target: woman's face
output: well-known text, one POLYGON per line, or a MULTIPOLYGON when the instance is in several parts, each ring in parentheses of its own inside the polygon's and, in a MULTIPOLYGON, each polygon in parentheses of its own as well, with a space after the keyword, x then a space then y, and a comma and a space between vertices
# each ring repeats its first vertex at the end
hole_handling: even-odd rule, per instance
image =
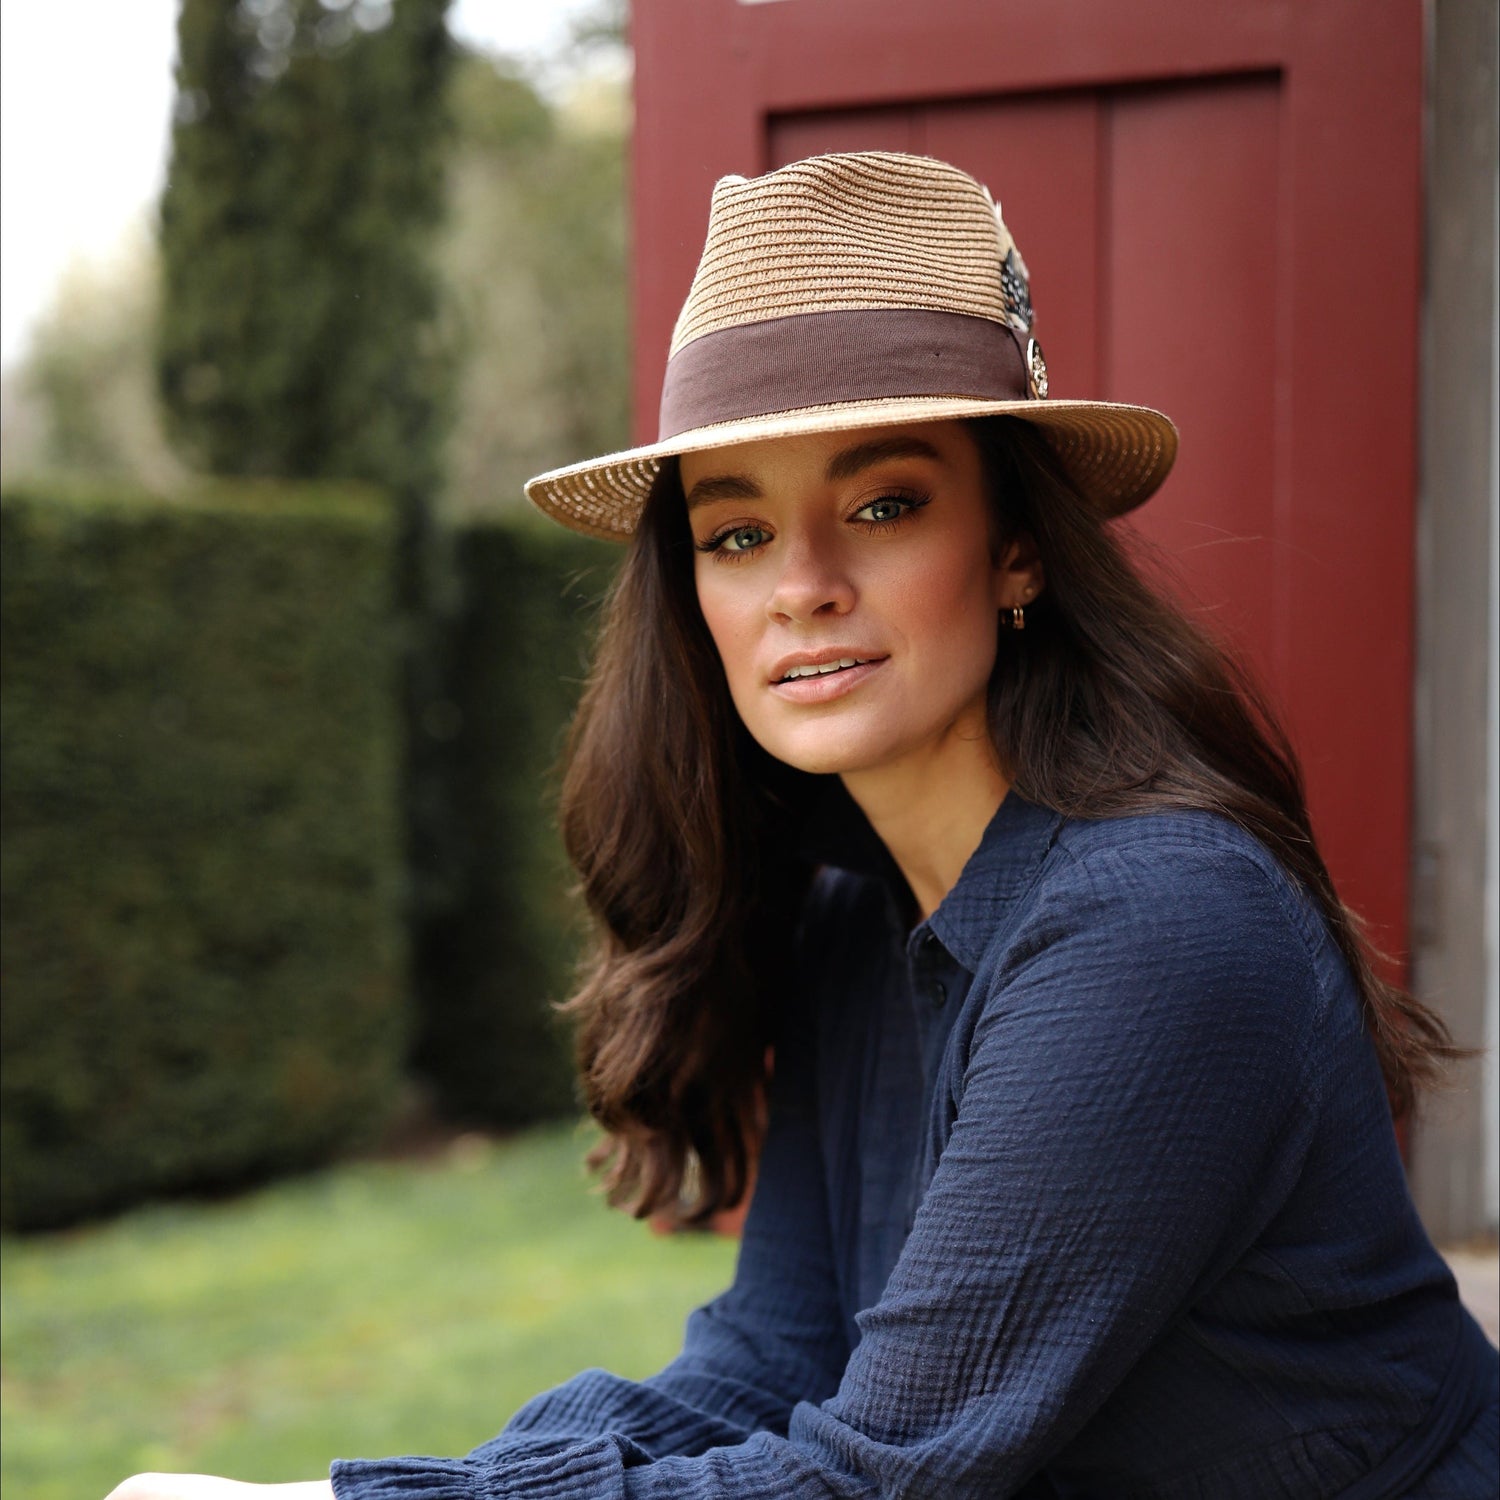
POLYGON ((681 457, 680 468, 694 542, 697 595, 739 714, 751 734, 772 756, 807 772, 850 774, 924 760, 951 740, 985 735, 985 692, 996 654, 997 611, 1029 600, 1040 583, 1039 567, 1025 562, 1026 547, 1011 544, 998 558, 978 450, 962 424, 939 421, 752 442, 681 457))

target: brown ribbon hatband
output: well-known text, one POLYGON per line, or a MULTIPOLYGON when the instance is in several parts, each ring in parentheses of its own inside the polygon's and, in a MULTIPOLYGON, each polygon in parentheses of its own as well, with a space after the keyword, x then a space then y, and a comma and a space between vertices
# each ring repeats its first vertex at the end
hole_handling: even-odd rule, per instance
POLYGON ((851 309, 794 315, 724 328, 686 344, 668 363, 660 408, 659 442, 698 427, 775 412, 847 401, 912 396, 957 396, 1002 400, 1025 400, 1030 392, 1018 332, 988 318, 925 309, 851 309))

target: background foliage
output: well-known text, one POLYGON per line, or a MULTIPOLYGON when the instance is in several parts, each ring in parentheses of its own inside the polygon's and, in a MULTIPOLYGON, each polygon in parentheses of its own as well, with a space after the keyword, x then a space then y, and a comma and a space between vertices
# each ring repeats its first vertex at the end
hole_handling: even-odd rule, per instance
MULTIPOLYGON (((86 788, 79 826, 104 827, 110 795, 136 797, 136 783, 111 781, 111 757, 164 743, 157 719, 170 721, 171 764, 216 766, 215 806, 250 809, 264 793, 252 744, 282 744, 282 726, 259 726, 233 678, 224 691, 243 711, 239 759, 224 754, 217 720, 181 708, 211 690, 193 640, 201 598, 171 571, 193 544, 210 489, 220 532, 248 492, 207 478, 208 473, 326 480, 248 518, 255 552, 284 557, 297 578, 331 559, 296 556, 321 505, 339 525, 343 478, 372 477, 394 500, 386 610, 375 632, 401 687, 378 746, 392 777, 373 827, 400 870, 381 891, 398 902, 393 942, 409 956, 399 1022, 433 1103, 453 1118, 505 1125, 573 1109, 566 1045, 548 1006, 565 991, 576 937, 552 815, 550 774, 582 673, 592 609, 615 552, 529 523, 520 483, 532 472, 627 443, 624 165, 628 118, 622 7, 606 0, 550 69, 464 53, 443 36, 444 0, 181 0, 178 107, 160 240, 70 278, 4 395, 6 488, 19 502, 6 525, 69 531, 79 479, 86 476, 89 515, 142 510, 113 615, 123 644, 148 620, 164 650, 111 688, 116 737, 81 712, 49 729, 46 796, 41 751, 6 769, 6 798, 33 850, 76 851, 81 834, 59 788, 75 776, 86 788)), ((252 833, 235 812, 217 824, 166 774, 112 829, 100 880, 134 860, 151 895, 131 906, 129 951, 143 964, 183 965, 170 985, 114 961, 49 968, 51 945, 79 910, 60 876, 8 907, 11 991, 39 985, 68 1036, 83 1035, 72 1018, 142 1005, 165 1046, 181 1009, 186 1038, 174 1069, 145 1069, 132 1097, 136 1122, 149 1119, 148 1095, 186 1079, 207 1098, 241 1061, 240 1041, 216 1050, 208 1017, 221 1003, 194 978, 194 953, 215 947, 216 874, 182 907, 167 899, 218 837, 224 863, 252 833)), ((183 1142, 152 1145, 150 1167, 126 1164, 94 1082, 47 1127, 11 1135, 39 1193, 70 1131, 99 1155, 94 1186, 58 1180, 55 1203, 11 1218, 40 1223, 106 1206, 105 1180, 126 1197, 318 1156, 338 1132, 304 1153, 200 1142, 192 1171, 178 1170, 183 1142)), ((310 585, 293 626, 272 564, 235 578, 224 598, 262 687, 256 641, 285 652, 287 632, 339 632, 368 560, 360 544, 347 559, 357 575, 310 585)), ((41 615, 70 606, 64 557, 34 546, 16 566, 45 576, 12 704, 94 637, 69 624, 50 642, 41 615)), ((240 891, 240 927, 289 919, 324 899, 309 888, 321 826, 312 822, 308 862, 283 890, 269 865, 240 891)), ((6 1076, 81 1075, 76 1055, 36 1026, 6 1076)), ((283 764, 286 802, 313 811, 330 790, 325 764, 283 764)), ((318 1054, 328 1039, 316 1006, 277 1013, 318 1054)), ((371 1087, 362 1107, 370 1130, 390 1093, 371 1087)), ((278 713, 269 690, 255 712, 278 713)))
POLYGON ((9 1226, 53 1224, 156 1192, 305 1164, 369 1135, 393 1100, 408 1029, 397 790, 400 726, 390 596, 394 532, 388 504, 346 489, 247 491, 241 486, 167 504, 103 493, 9 493, 0 508, 3 813, 4 1076, 0 1086, 0 1213, 9 1226))
POLYGON ((470 1122, 509 1126, 574 1110, 571 1047, 549 1004, 567 995, 578 935, 578 918, 567 896, 570 878, 555 825, 555 768, 585 670, 594 607, 618 556, 616 549, 538 520, 471 521, 456 538, 455 562, 463 602, 451 620, 444 651, 452 698, 440 707, 441 773, 453 792, 456 812, 449 896, 419 931, 416 970, 418 1032, 413 1061, 447 1114, 470 1122))
MULTIPOLYGON (((435 182, 443 191, 444 215, 419 233, 432 279, 433 321, 421 334, 445 405, 434 409, 437 459, 429 500, 438 517, 456 519, 527 510, 520 486, 529 475, 584 455, 623 447, 629 440, 625 182, 629 105, 620 16, 606 5, 542 86, 530 65, 455 49, 448 69, 435 182)), ((153 240, 131 240, 111 262, 74 269, 42 323, 19 370, 5 381, 6 442, 0 457, 6 481, 58 473, 124 479, 146 488, 182 488, 207 456, 170 453, 156 391, 156 312, 162 300, 162 258, 153 240)), ((344 317, 361 308, 380 318, 363 297, 342 306, 344 317)), ((441 607, 444 580, 439 566, 434 598, 441 607)), ((395 476, 381 471, 373 481, 387 486, 395 476)), ((198 388, 213 389, 212 374, 198 388)))
POLYGON ((610 75, 585 77, 552 102, 512 63, 469 55, 455 69, 451 94, 455 135, 448 165, 450 215, 437 255, 460 373, 447 456, 442 510, 457 520, 523 506, 522 484, 529 476, 588 455, 625 447, 629 440, 625 206, 626 102, 623 80, 610 75))
POLYGON ((113 260, 101 265, 75 264, 64 274, 52 305, 34 328, 19 379, 4 381, 4 442, 0 446, 0 470, 6 481, 49 473, 123 482, 158 491, 181 489, 189 472, 167 443, 159 405, 152 348, 158 305, 157 253, 154 241, 143 231, 131 233, 113 260))
POLYGON ((427 243, 443 209, 442 171, 450 45, 445 25, 446 0, 414 0, 331 9, 319 0, 181 0, 171 166, 160 210, 163 297, 157 335, 160 378, 172 434, 214 474, 369 480, 406 496, 426 497, 434 485, 444 379, 433 327, 438 295, 427 243))
POLYGON ((412 921, 417 1035, 412 1061, 442 1113, 465 1121, 507 1126, 574 1110, 570 1047, 549 1006, 567 993, 579 929, 566 896, 569 878, 554 826, 553 773, 584 672, 594 604, 606 586, 619 552, 540 521, 523 499, 522 482, 533 473, 628 441, 622 91, 613 83, 550 102, 514 65, 473 56, 461 58, 453 76, 454 146, 449 160, 451 217, 438 246, 449 334, 461 370, 441 500, 443 561, 430 602, 437 668, 427 700, 413 709, 413 730, 425 775, 414 791, 415 864, 420 885, 412 921))

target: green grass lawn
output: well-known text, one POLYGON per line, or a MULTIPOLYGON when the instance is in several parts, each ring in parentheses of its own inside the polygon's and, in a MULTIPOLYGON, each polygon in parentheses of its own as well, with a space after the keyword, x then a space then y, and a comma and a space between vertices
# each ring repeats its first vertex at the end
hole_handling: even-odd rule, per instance
POLYGON ((6 1239, 3 1246, 0 1486, 14 1500, 90 1500, 140 1469, 203 1471, 263 1482, 319 1477, 331 1458, 409 1453, 460 1454, 492 1435, 527 1397, 592 1364, 638 1378, 673 1356, 687 1311, 728 1283, 735 1253, 731 1241, 696 1235, 661 1238, 604 1205, 586 1186, 580 1132, 561 1126, 492 1145, 467 1138, 444 1157, 425 1163, 356 1163, 223 1202, 153 1206, 102 1226, 51 1236, 6 1239))

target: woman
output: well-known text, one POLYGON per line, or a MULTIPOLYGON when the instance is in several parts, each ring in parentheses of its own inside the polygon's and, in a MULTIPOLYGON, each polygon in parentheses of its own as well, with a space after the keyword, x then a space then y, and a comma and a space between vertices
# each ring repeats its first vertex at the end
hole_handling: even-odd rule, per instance
MULTIPOLYGON (((1452 1052, 1439 1021, 1381 978, 1313 843, 1295 764, 1267 709, 1231 664, 1145 582, 1105 522, 1153 493, 1176 451, 1172 424, 1144 408, 1048 400, 1023 264, 986 190, 952 166, 919 157, 827 156, 717 186, 705 255, 674 336, 658 444, 541 476, 527 490, 562 523, 607 536, 635 532, 572 741, 563 824, 600 937, 574 1008, 588 1101, 609 1135, 598 1162, 615 1202, 702 1219, 753 1192, 734 1287, 692 1317, 680 1359, 639 1385, 593 1371, 534 1400, 470 1458, 336 1462, 337 1497, 853 1496, 1492 1496, 1500 1361, 1463 1309, 1408 1200, 1389 1118, 1452 1052)), ((209 1495, 220 1481, 145 1479, 131 1495, 209 1495)))

